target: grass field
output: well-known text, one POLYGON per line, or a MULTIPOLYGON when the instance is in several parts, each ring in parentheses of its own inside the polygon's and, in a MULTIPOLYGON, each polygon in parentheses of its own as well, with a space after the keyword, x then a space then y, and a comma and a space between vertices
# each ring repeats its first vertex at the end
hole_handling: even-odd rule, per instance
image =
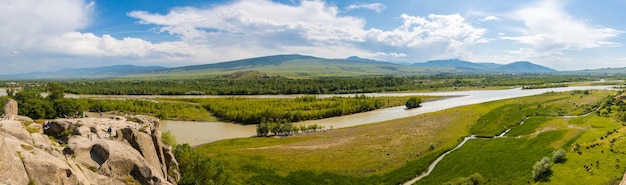
MULTIPOLYGON (((608 118, 603 118, 592 115, 584 117, 571 118, 555 117, 561 115, 575 115, 587 112, 582 110, 615 92, 609 91, 594 91, 589 95, 570 93, 550 93, 529 97, 505 100, 455 108, 413 117, 354 127, 299 135, 281 138, 245 138, 219 141, 198 147, 198 150, 215 159, 223 162, 225 168, 232 176, 232 184, 301 184, 305 182, 312 184, 397 184, 409 179, 424 171, 437 156, 458 144, 464 136, 477 133, 492 137, 507 128, 518 124, 527 116, 531 116, 527 123, 511 131, 512 137, 488 140, 472 140, 460 149, 450 154, 431 175, 417 183, 437 184, 478 172, 492 184, 519 184, 534 183, 530 177, 532 165, 544 156, 549 156, 555 149, 563 147, 568 150, 568 161, 553 167, 554 172, 551 183, 567 176, 557 169, 573 164, 578 160, 573 156, 569 146, 579 143, 583 146, 587 146, 620 124, 608 118)), ((612 173, 601 178, 610 180, 619 172, 612 173)), ((582 157, 594 153, 583 151, 582 157)), ((614 145, 621 144, 626 145, 617 140, 614 145)), ((584 169, 581 165, 577 168, 584 169)))

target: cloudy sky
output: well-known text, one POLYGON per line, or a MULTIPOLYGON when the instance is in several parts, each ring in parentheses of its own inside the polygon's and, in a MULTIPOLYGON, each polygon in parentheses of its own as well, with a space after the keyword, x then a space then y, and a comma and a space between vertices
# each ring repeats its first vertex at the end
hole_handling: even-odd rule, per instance
POLYGON ((481 0, 245 0, 0 0, 0 74, 7 74, 38 71, 52 71, 64 68, 97 67, 122 64, 174 66, 213 63, 253 57, 281 54, 300 54, 328 58, 343 58, 351 56, 401 63, 423 62, 428 60, 457 58, 470 61, 504 63, 526 60, 559 70, 591 69, 607 67, 626 67, 626 24, 623 19, 626 0, 589 1, 585 0, 545 0, 523 1, 481 0))

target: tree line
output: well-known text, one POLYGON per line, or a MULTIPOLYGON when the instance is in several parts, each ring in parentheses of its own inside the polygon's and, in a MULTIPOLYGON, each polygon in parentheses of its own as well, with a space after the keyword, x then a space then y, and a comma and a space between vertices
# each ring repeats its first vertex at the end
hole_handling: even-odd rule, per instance
MULTIPOLYGON (((500 86, 526 86, 557 83, 598 80, 602 76, 567 75, 511 74, 466 75, 440 74, 439 75, 400 77, 396 76, 347 78, 348 77, 332 77, 305 79, 292 79, 280 77, 260 78, 224 78, 180 79, 150 79, 134 80, 130 79, 88 80, 72 80, 55 82, 65 87, 64 92, 78 94, 121 95, 263 95, 286 94, 331 94, 366 93, 392 91, 431 90, 454 87, 477 87, 500 86)), ((48 81, 19 82, 20 87, 31 87, 42 91, 46 91, 48 81)), ((0 85, 10 87, 7 83, 0 83, 0 85)))
POLYGON ((64 98, 63 85, 56 83, 51 83, 47 85, 47 96, 44 97, 40 91, 28 87, 16 92, 12 91, 8 93, 8 96, 0 97, 0 101, 3 103, 9 98, 15 99, 18 103, 18 111, 20 115, 27 116, 34 119, 47 119, 62 118, 81 117, 83 111, 100 112, 106 112, 113 111, 121 113, 150 115, 161 119, 182 120, 196 120, 200 121, 213 119, 209 112, 199 105, 180 103, 160 102, 141 100, 109 100, 64 98))
POLYGON ((317 98, 316 96, 305 96, 293 99, 262 99, 230 98, 218 98, 212 99, 190 100, 191 101, 197 101, 207 110, 214 114, 217 117, 229 121, 246 124, 258 124, 266 122, 295 122, 333 117, 369 111, 385 107, 397 106, 403 105, 404 101, 398 98, 378 98, 368 97, 364 95, 358 95, 354 97, 317 98))

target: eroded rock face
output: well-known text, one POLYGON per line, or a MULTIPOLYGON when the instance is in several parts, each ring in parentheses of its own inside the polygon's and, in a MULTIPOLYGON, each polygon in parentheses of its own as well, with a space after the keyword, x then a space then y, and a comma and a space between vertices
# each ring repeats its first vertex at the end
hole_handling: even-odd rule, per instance
POLYGON ((4 104, 4 110, 3 115, 4 113, 5 117, 10 118, 18 115, 18 104, 15 100, 11 99, 7 99, 4 104))
POLYGON ((72 119, 61 119, 53 120, 43 128, 42 124, 34 123, 29 119, 25 118, 0 121, 0 170, 0 184, 27 184, 31 181, 37 184, 123 184, 129 180, 144 184, 175 184, 180 178, 179 171, 169 171, 168 169, 178 170, 178 163, 171 153, 171 148, 161 142, 157 118, 143 116, 132 118, 141 124, 123 119, 92 118, 72 119), (27 127, 22 121, 29 122, 27 127))
MULTIPOLYGON (((0 132, 0 159, 2 159, 2 162, 0 162, 0 179, 0 184, 28 184, 29 180, 21 160, 19 154, 15 148, 15 146, 10 146, 7 142, 8 139, 15 139, 7 134, 0 132)), ((14 143, 18 143, 17 139, 14 143)))

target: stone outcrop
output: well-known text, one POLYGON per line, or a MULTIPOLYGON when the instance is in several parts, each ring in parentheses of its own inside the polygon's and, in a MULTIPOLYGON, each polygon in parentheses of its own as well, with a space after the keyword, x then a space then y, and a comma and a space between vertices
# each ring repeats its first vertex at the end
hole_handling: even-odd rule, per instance
POLYGON ((27 117, 14 116, 13 119, 4 119, 0 121, 0 173, 0 184, 28 184, 32 182, 36 184, 126 184, 133 181, 142 184, 175 184, 181 178, 178 169, 178 163, 173 156, 171 147, 166 145, 161 142, 158 119, 146 116, 133 116, 129 122, 123 117, 117 117, 113 119, 102 118, 58 119, 43 123, 35 123, 27 117))
POLYGON ((7 99, 5 103, 4 104, 4 109, 3 116, 4 114, 5 118, 12 119, 13 116, 17 116, 18 114, 18 104, 15 100, 11 99, 7 99))

